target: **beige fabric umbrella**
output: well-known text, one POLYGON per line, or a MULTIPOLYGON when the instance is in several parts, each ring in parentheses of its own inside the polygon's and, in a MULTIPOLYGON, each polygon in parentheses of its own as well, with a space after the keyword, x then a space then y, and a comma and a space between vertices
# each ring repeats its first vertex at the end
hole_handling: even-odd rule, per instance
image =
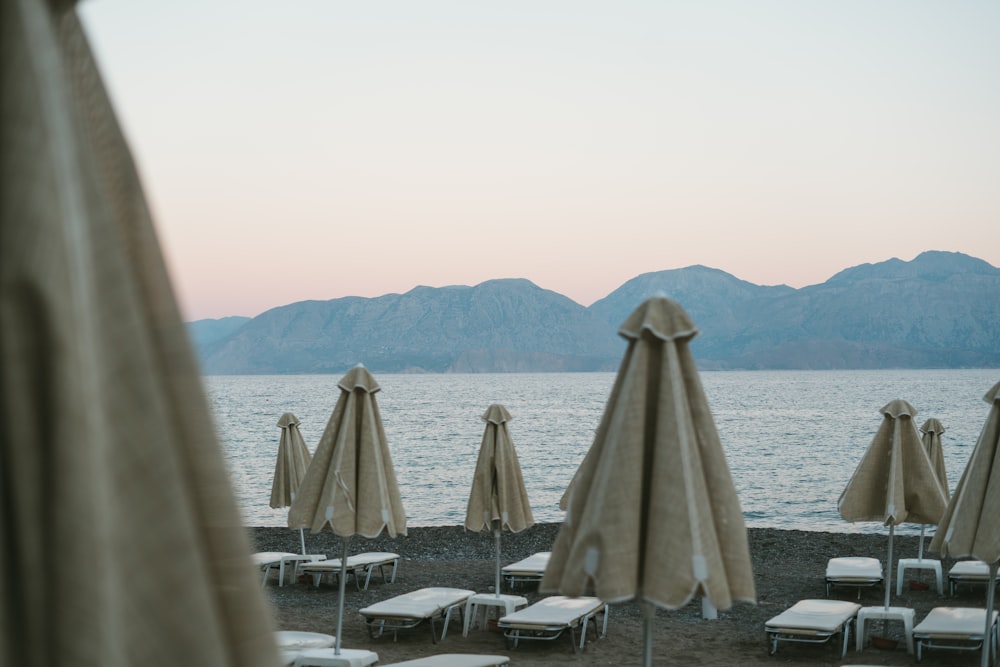
POLYGON ((688 344, 698 332, 680 304, 664 297, 654 297, 641 304, 625 321, 618 332, 629 342, 593 443, 573 479, 564 523, 555 542, 540 588, 572 596, 593 594, 608 602, 638 601, 645 611, 646 664, 652 659, 651 628, 655 606, 676 610, 701 593, 717 608, 729 610, 734 600, 755 601, 755 588, 743 515, 719 438, 688 344))
MULTIPOLYGON (((880 409, 883 419, 880 427, 838 500, 838 511, 846 521, 876 521, 890 526, 886 581, 892 581, 894 527, 903 522, 936 524, 942 515, 947 502, 913 421, 917 411, 912 405, 898 398, 880 409)), ((889 607, 890 585, 885 585, 885 606, 889 607)))
MULTIPOLYGON (((949 497, 949 489, 946 471, 941 436, 946 430, 937 418, 928 418, 920 428, 921 439, 936 476, 947 501, 949 497)), ((925 528, 926 524, 921 524, 921 532, 918 550, 918 558, 923 559, 925 528)))
POLYGON ((468 503, 465 524, 466 529, 474 531, 493 530, 495 539, 496 571, 495 593, 500 596, 501 562, 501 534, 504 529, 517 533, 535 524, 516 451, 507 426, 512 417, 504 405, 492 404, 481 417, 486 422, 468 503))
POLYGON ((274 666, 280 659, 199 374, 164 265, 140 182, 72 2, 12 0, 1 3, 3 188, 0 203, 0 391, 3 463, 0 467, 0 508, 5 535, 0 557, 0 665, 274 666))
POLYGON ((948 483, 943 451, 942 438, 945 429, 939 420, 935 418, 928 418, 920 428, 921 438, 923 444, 946 499, 950 498, 948 483))
MULTIPOLYGON (((275 509, 289 507, 297 494, 299 486, 311 460, 311 456, 299 429, 300 420, 292 412, 287 412, 282 415, 277 424, 281 431, 269 506, 275 509)), ((306 554, 304 535, 304 529, 300 528, 300 539, 302 554, 306 554)))
POLYGON ((373 539, 384 530, 392 537, 406 534, 406 520, 379 409, 375 396, 380 387, 370 372, 361 364, 347 373, 337 384, 341 392, 289 512, 288 525, 293 528, 309 528, 315 534, 328 524, 335 534, 343 538, 342 570, 339 582, 339 605, 335 651, 340 654, 340 645, 349 539, 356 534, 373 539))
MULTIPOLYGON (((1000 562, 1000 464, 1000 381, 985 394, 984 399, 991 407, 973 452, 929 546, 930 550, 940 552, 944 557, 959 558, 970 557, 984 561, 989 565, 990 579, 987 591, 987 614, 986 637, 989 633, 989 623, 995 604, 995 594, 998 566, 1000 562)), ((988 652, 984 645, 982 667, 988 666, 988 652)))

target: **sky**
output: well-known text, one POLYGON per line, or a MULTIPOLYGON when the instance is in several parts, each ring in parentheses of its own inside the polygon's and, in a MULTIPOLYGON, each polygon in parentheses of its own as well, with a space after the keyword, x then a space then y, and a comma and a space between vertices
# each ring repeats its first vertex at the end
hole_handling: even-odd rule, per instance
POLYGON ((809 0, 437 1, 83 0, 78 10, 138 167, 185 320, 253 315, 296 301, 405 292, 417 286, 473 285, 496 278, 525 278, 587 306, 639 274, 701 264, 760 285, 818 285, 844 268, 937 250, 964 252, 1000 267, 1000 3, 995 0, 809 0))

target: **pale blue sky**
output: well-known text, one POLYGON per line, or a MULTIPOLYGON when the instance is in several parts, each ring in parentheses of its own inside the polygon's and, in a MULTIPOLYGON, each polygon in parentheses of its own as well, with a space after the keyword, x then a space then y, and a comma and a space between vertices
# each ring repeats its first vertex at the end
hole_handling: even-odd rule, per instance
POLYGON ((188 319, 254 314, 292 301, 407 291, 417 285, 475 284, 492 278, 522 277, 588 305, 638 274, 704 263, 758 284, 815 285, 848 266, 898 257, 907 261, 927 248, 960 251, 1000 264, 1000 1, 963 1, 545 2, 333 2, 326 0, 283 2, 84 0, 80 11, 144 179, 183 309, 188 319))

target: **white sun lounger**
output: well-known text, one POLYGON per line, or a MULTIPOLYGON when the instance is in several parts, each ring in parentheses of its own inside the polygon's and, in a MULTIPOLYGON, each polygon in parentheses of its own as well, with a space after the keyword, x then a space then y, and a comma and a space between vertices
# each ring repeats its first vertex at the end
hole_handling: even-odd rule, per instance
POLYGON ((256 566, 260 568, 263 572, 262 586, 266 585, 268 577, 272 568, 279 567, 279 584, 283 584, 286 564, 290 558, 295 558, 298 554, 287 552, 258 552, 251 555, 256 566))
POLYGON ((826 596, 830 596, 832 586, 858 587, 858 598, 860 598, 861 588, 874 587, 883 583, 884 577, 880 561, 874 557, 840 557, 828 559, 825 577, 826 596))
POLYGON ((779 641, 811 643, 825 643, 838 634, 842 635, 841 659, 846 655, 851 627, 861 606, 854 602, 835 600, 806 599, 802 600, 765 623, 765 631, 771 643, 770 655, 777 651, 779 641))
POLYGON ((336 641, 334 636, 322 633, 299 631, 275 631, 274 637, 281 656, 283 665, 292 665, 302 650, 311 649, 333 647, 336 641))
POLYGON ((916 655, 919 662, 922 658, 923 647, 957 650, 989 650, 991 656, 995 656, 1000 635, 997 622, 998 613, 994 610, 991 631, 984 642, 986 610, 981 608, 937 607, 932 609, 924 619, 913 628, 913 636, 916 643, 916 655))
POLYGON ((966 560, 956 562, 948 572, 948 578, 949 592, 950 596, 954 596, 960 584, 971 584, 988 585, 989 581, 989 573, 988 566, 984 561, 976 560, 966 560))
POLYGON ((585 648, 587 623, 592 620, 597 630, 597 615, 603 613, 603 625, 600 637, 605 637, 607 632, 608 613, 606 604, 597 597, 578 597, 553 596, 542 599, 525 608, 503 616, 498 621, 498 627, 504 631, 505 641, 511 641, 516 648, 520 639, 552 640, 558 638, 565 630, 569 631, 574 652, 578 651, 575 633, 577 628, 581 628, 579 648, 585 648))
MULTIPOLYGON (((399 559, 399 554, 387 552, 366 552, 348 556, 347 561, 347 573, 354 576, 357 589, 367 591, 373 571, 378 570, 382 577, 384 584, 387 580, 384 568, 392 565, 391 577, 388 581, 395 582, 399 559), (365 577, 363 588, 360 583, 359 573, 363 573, 365 577)), ((318 587, 324 575, 330 574, 339 575, 341 571, 341 559, 335 558, 301 565, 298 571, 312 577, 314 585, 318 587)))
POLYGON ((379 667, 502 667, 509 664, 510 660, 507 656, 484 654, 440 654, 422 658, 418 658, 401 662, 382 665, 379 667))
POLYGON ((380 637, 386 629, 398 630, 415 627, 425 621, 430 621, 432 641, 436 643, 434 623, 437 618, 444 618, 441 639, 445 638, 453 609, 458 608, 460 614, 467 599, 476 593, 472 590, 438 587, 420 589, 391 598, 359 610, 369 628, 369 633, 372 638, 380 637))
POLYGON ((526 558, 502 568, 502 575, 509 588, 513 589, 517 583, 536 583, 541 580, 550 558, 551 552, 538 552, 526 558))

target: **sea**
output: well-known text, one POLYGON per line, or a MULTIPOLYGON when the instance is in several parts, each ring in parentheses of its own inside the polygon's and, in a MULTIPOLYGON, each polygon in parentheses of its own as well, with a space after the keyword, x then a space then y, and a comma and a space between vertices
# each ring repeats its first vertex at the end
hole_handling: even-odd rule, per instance
MULTIPOLYGON (((982 396, 1000 379, 1000 369, 968 370, 762 371, 703 371, 700 375, 748 526, 830 532, 882 532, 887 529, 875 522, 848 523, 837 514, 837 500, 882 422, 881 407, 901 397, 918 409, 917 427, 933 416, 946 427, 942 439, 949 489, 954 490, 990 411, 982 396)), ((507 425, 517 452, 535 520, 540 523, 563 521, 558 501, 591 444, 616 375, 606 373, 425 374, 374 374, 382 390, 376 394, 409 527, 462 525, 484 427, 481 416, 492 403, 504 404, 513 417, 507 425)), ((270 509, 269 500, 280 434, 278 420, 285 411, 295 413, 310 453, 315 451, 340 392, 336 385, 342 375, 205 376, 204 381, 244 526, 287 526, 287 509, 270 509)), ((898 534, 920 534, 921 526, 904 524, 896 528, 898 534)))

